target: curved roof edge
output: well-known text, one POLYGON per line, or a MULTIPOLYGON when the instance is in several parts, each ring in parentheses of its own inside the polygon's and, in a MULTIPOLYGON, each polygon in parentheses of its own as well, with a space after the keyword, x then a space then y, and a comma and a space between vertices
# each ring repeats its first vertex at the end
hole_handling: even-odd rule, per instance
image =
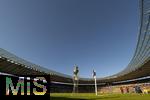
POLYGON ((17 64, 21 64, 31 68, 34 70, 34 69, 37 70, 44 72, 51 75, 55 75, 62 76, 67 78, 71 78, 71 76, 61 73, 48 69, 43 67, 39 65, 34 64, 17 56, 1 48, 0 49, 0 57, 4 57, 8 59, 8 60, 13 62, 17 64))

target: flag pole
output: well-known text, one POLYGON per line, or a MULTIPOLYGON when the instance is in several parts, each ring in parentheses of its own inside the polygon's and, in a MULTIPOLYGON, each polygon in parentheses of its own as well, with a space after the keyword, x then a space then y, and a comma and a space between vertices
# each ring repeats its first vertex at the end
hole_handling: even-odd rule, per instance
POLYGON ((97 84, 96 75, 95 77, 95 91, 97 97, 97 84))
POLYGON ((97 86, 96 73, 94 69, 93 72, 93 77, 95 81, 95 93, 97 97, 97 86))

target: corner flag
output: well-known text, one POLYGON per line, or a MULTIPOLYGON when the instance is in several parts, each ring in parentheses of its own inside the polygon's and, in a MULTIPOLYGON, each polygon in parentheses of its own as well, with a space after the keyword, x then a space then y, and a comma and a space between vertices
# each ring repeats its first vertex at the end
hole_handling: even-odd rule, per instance
POLYGON ((96 78, 96 73, 94 69, 93 72, 93 78, 96 78))
POLYGON ((93 77, 95 81, 95 92, 97 96, 97 83, 96 76, 96 72, 97 71, 93 70, 93 77))

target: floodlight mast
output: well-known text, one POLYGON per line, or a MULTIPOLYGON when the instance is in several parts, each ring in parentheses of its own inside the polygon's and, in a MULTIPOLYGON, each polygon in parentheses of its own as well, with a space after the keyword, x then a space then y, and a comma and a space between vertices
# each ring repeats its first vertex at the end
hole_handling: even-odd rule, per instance
POLYGON ((78 79, 79 81, 78 76, 79 70, 77 65, 74 66, 73 75, 73 86, 74 84, 73 89, 73 93, 78 93, 78 79))

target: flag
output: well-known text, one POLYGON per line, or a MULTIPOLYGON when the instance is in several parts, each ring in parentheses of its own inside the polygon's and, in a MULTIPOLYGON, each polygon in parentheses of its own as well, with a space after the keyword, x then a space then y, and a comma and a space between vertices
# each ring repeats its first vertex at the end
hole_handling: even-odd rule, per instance
POLYGON ((97 71, 93 70, 93 78, 96 78, 96 72, 97 71))

